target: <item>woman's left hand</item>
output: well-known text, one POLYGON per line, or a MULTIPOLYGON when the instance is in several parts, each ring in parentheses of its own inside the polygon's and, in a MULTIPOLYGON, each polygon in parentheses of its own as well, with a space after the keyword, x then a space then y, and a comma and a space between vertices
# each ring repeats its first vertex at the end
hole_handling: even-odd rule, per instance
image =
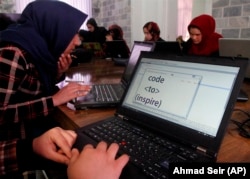
POLYGON ((74 131, 70 130, 65 130, 59 127, 56 127, 49 130, 40 136, 34 139, 33 142, 32 147, 33 145, 33 151, 37 154, 43 157, 54 161, 59 163, 68 164, 69 161, 71 157, 71 149, 76 139, 77 135, 74 131))

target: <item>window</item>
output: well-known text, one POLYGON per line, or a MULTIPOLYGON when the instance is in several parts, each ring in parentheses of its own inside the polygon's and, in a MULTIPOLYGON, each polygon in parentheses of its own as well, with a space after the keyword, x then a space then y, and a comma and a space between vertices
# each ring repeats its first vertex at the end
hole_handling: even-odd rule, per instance
POLYGON ((185 41, 189 38, 189 34, 187 30, 187 27, 191 20, 192 20, 192 16, 193 0, 178 0, 178 36, 181 35, 183 36, 183 40, 185 40, 185 41))
MULTIPOLYGON (((88 14, 88 17, 91 17, 92 15, 92 1, 90 0, 83 0, 85 1, 77 0, 60 0, 62 1, 68 4, 69 4, 87 14, 88 14)), ((21 13, 28 3, 29 3, 35 0, 14 0, 15 7, 14 5, 13 9, 14 7, 14 12, 19 13, 21 13)), ((87 26, 85 24, 86 22, 86 20, 85 22, 82 26, 82 28, 87 26)))

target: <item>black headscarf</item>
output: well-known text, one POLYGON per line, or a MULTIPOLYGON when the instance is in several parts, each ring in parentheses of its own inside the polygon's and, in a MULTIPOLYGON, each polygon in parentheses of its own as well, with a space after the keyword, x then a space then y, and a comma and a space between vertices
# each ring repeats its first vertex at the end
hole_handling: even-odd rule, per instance
POLYGON ((86 24, 88 24, 92 25, 95 29, 95 31, 97 27, 98 29, 98 26, 94 18, 90 18, 87 22, 86 24))
POLYGON ((87 15, 65 3, 58 1, 45 0, 41 1, 36 1, 29 3, 22 13, 19 21, 16 25, 12 25, 5 30, 0 33, 0 41, 11 42, 17 44, 20 46, 32 56, 33 63, 34 63, 45 85, 48 95, 50 95, 55 84, 55 77, 57 73, 57 63, 60 56, 64 51, 74 36, 78 31, 85 20, 87 15))

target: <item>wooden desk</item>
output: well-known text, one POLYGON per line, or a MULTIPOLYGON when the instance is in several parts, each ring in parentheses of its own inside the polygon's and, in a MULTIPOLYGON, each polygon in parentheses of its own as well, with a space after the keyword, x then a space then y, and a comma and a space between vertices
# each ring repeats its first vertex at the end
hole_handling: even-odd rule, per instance
MULTIPOLYGON (((228 126, 217 157, 217 162, 250 162, 250 139, 245 138, 239 135, 236 125, 230 122, 228 126)), ((113 115, 115 111, 115 108, 111 108, 91 109, 74 111, 70 109, 65 105, 62 105, 55 111, 55 115, 58 120, 61 124, 63 128, 70 129, 75 129, 79 127, 87 125, 113 115)), ((97 75, 92 78, 94 82, 104 82, 111 81, 115 82, 119 81, 124 69, 123 67, 114 66, 112 62, 107 62, 98 62, 92 63, 88 66, 84 65, 81 68, 81 73, 89 76, 93 69, 102 67, 97 71, 95 71, 97 75)), ((235 108, 250 112, 250 100, 246 102, 236 102, 235 108)), ((243 120, 247 117, 240 112, 233 112, 232 119, 243 120)), ((246 80, 242 86, 242 88, 250 97, 250 82, 246 80)), ((75 68, 71 70, 76 70, 75 68)))
MULTIPOLYGON (((239 135, 238 129, 236 125, 231 122, 230 122, 228 126, 218 154, 218 157, 217 161, 220 162, 250 162, 250 138, 245 138, 239 135)), ((242 110, 250 113, 250 100, 246 101, 248 102, 237 102, 235 106, 235 109, 240 109, 242 110)), ((248 118, 248 117, 241 112, 236 111, 238 112, 233 112, 232 117, 232 119, 234 119, 238 121, 242 121, 248 118)), ((247 93, 250 98, 250 80, 245 80, 242 86, 243 91, 247 93)))

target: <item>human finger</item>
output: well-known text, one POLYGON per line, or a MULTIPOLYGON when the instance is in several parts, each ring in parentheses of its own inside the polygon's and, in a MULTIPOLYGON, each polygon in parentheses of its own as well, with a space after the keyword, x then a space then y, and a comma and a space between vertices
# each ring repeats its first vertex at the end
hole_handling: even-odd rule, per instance
POLYGON ((72 145, 75 140, 76 136, 75 138, 73 135, 66 134, 69 132, 59 128, 56 129, 59 130, 55 132, 55 135, 51 136, 51 139, 54 144, 55 142, 55 145, 63 152, 59 152, 60 154, 62 153, 68 157, 70 158, 71 156, 71 149, 72 145), (71 142, 69 141, 72 140, 71 142), (65 137, 66 136, 68 137, 65 137))
POLYGON ((89 144, 86 144, 83 148, 83 150, 88 149, 93 149, 94 148, 93 145, 89 144))
POLYGON ((119 149, 119 145, 116 143, 112 143, 107 150, 108 156, 112 159, 114 159, 115 158, 117 153, 119 149))
POLYGON ((68 143, 69 145, 73 145, 73 143, 74 143, 77 136, 76 132, 72 130, 67 130, 64 132, 62 132, 62 134, 68 143))
POLYGON ((71 152, 71 154, 70 163, 76 161, 80 154, 78 150, 75 148, 73 148, 71 152))
POLYGON ((122 170, 129 161, 129 156, 126 154, 124 154, 120 156, 116 161, 116 170, 119 171, 120 174, 122 170))
POLYGON ((76 89, 75 93, 76 97, 84 96, 88 94, 90 92, 91 88, 91 86, 89 85, 81 85, 76 89))
POLYGON ((102 151, 106 152, 107 150, 107 143, 103 141, 101 141, 101 143, 100 141, 96 147, 96 149, 102 151))
POLYGON ((68 164, 71 157, 66 156, 64 152, 60 152, 54 151, 50 153, 50 155, 49 159, 59 163, 68 164))

